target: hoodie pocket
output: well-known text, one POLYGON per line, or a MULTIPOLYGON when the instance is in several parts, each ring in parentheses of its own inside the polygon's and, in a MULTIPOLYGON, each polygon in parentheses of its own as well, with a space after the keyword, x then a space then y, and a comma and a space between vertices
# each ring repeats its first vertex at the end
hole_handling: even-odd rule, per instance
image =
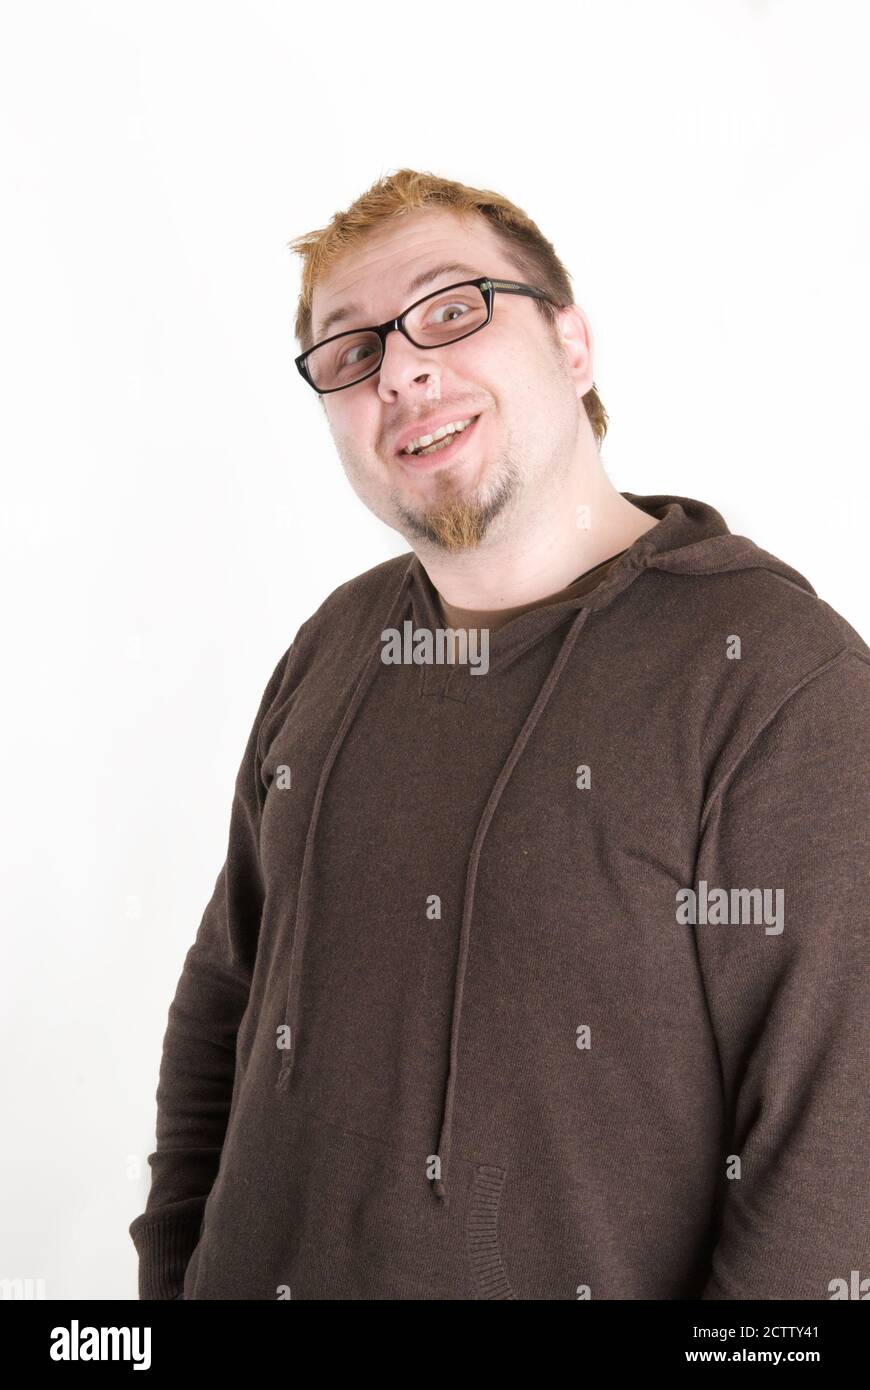
POLYGON ((481 1300, 513 1300, 517 1297, 513 1290, 505 1268, 499 1241, 499 1214, 506 1173, 503 1168, 491 1165, 481 1165, 474 1168, 466 1212, 466 1249, 476 1297, 481 1300))

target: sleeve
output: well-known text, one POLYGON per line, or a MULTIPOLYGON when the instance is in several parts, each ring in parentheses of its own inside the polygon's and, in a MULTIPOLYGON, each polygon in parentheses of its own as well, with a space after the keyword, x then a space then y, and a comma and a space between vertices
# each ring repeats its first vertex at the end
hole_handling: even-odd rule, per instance
POLYGON ((771 889, 763 924, 717 924, 696 924, 698 956, 720 1057, 727 1118, 714 1248, 702 1299, 831 1299, 839 1279, 848 1286, 853 1270, 870 1271, 870 1101, 867 1096, 870 1061, 870 663, 860 652, 842 653, 790 694, 712 796, 696 863, 696 893, 721 889, 771 889))
POLYGON ((261 781, 260 731, 278 692, 293 644, 276 666, 264 692, 236 778, 225 861, 185 961, 168 1014, 157 1087, 156 1151, 147 1157, 153 1175, 145 1209, 128 1228, 139 1257, 139 1299, 174 1299, 181 1290, 185 1270, 199 1239, 204 1208, 218 1170, 234 1084, 236 1035, 248 1001, 264 897, 259 855, 259 822, 266 791, 261 781))

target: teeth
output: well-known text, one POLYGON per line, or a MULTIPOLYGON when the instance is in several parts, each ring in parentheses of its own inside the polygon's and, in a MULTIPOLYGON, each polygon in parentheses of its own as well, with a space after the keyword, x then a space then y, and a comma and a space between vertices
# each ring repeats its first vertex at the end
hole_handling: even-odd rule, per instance
POLYGON ((470 425, 475 417, 471 417, 465 421, 451 422, 441 427, 431 435, 424 435, 414 440, 401 451, 410 454, 427 447, 452 433, 461 432, 470 425))

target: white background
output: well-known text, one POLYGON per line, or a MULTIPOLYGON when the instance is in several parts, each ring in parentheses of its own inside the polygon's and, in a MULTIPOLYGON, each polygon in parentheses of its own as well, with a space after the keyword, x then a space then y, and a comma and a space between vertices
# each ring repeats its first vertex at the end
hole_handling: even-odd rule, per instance
POLYGON ((406 165, 502 192, 530 213, 563 258, 595 332, 595 378, 612 423, 601 456, 618 489, 694 496, 717 507, 730 525, 805 574, 819 593, 867 638, 867 345, 870 328, 867 23, 864 4, 794 0, 576 4, 329 4, 20 2, 0 10, 0 447, 2 451, 4 910, 0 1183, 0 1278, 42 1278, 46 1298, 136 1298, 136 1255, 126 1229, 147 1198, 161 1041, 177 977, 224 857, 234 779, 265 681, 300 625, 338 584, 410 546, 366 512, 347 485, 316 398, 295 371, 292 328, 300 265, 286 241, 323 224, 383 174, 406 165))

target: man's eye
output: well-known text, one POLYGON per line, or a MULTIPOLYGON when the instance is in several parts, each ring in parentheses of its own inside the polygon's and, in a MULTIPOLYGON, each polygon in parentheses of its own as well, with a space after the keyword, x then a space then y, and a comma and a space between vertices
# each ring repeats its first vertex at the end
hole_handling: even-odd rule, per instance
POLYGON ((372 351, 370 344, 358 344, 345 352, 340 358, 338 364, 339 368, 349 365, 356 365, 365 358, 353 358, 353 354, 359 352, 363 353, 372 351))
MULTIPOLYGON (((433 315, 442 313, 447 314, 453 314, 455 310, 458 317, 468 309, 468 305, 461 302, 452 302, 452 303, 438 305, 433 311, 433 315)), ((449 321, 451 320, 437 320, 438 322, 449 321)))

